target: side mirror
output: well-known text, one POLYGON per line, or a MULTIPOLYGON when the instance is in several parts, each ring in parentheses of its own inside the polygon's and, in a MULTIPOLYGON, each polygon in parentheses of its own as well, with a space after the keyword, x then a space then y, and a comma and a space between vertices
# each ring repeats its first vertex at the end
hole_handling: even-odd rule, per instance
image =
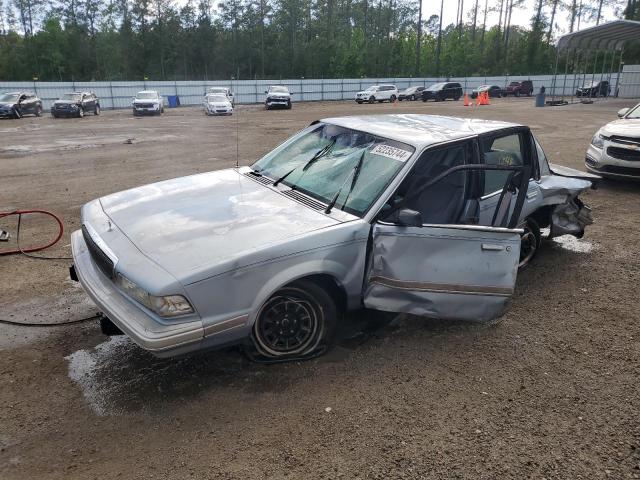
POLYGON ((266 94, 268 94, 268 91, 263 92, 266 94))
POLYGON ((628 108, 621 108, 617 113, 618 118, 622 118, 627 114, 630 109, 628 108))
POLYGON ((402 208, 404 209, 397 210, 388 218, 395 224, 402 226, 413 227, 422 227, 422 217, 420 212, 406 208, 402 208))

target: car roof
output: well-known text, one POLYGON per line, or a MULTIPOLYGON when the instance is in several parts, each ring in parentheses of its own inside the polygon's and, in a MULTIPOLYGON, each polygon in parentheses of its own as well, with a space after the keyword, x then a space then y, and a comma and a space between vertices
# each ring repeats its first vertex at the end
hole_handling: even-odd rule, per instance
POLYGON ((144 93, 155 93, 157 94, 158 92, 154 90, 145 90, 137 92, 137 94, 144 93))
POLYGON ((387 115, 371 115, 328 118, 321 120, 322 122, 357 130, 409 144, 419 149, 435 144, 453 140, 466 138, 488 132, 521 126, 522 125, 507 122, 478 119, 467 119, 446 116, 414 114, 389 114, 387 115))

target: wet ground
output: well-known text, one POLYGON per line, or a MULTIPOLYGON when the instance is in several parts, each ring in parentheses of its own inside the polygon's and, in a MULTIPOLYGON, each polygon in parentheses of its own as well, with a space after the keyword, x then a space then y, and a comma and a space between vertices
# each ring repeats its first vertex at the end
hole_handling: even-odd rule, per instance
MULTIPOLYGON (((519 275, 516 293, 504 318, 489 325, 443 322, 402 316, 392 320, 351 315, 343 326, 338 346, 321 358, 302 363, 263 365, 251 363, 235 348, 171 360, 155 359, 123 337, 105 338, 94 322, 58 328, 26 328, 0 325, 0 479, 185 478, 433 478, 471 479, 522 478, 557 479, 640 478, 640 299, 632 292, 640 279, 640 184, 608 182, 585 196, 596 220, 583 239, 562 238, 546 242, 536 260, 519 275)), ((105 112, 99 117, 79 119, 26 118, 19 121, 0 121, 0 211, 13 207, 50 209, 63 216, 67 229, 62 241, 46 255, 67 257, 70 231, 78 228, 80 205, 98 196, 152 181, 250 162, 316 118, 361 113, 418 112, 508 120, 530 125, 553 162, 580 169, 591 135, 627 103, 622 100, 537 110, 530 99, 507 99, 482 108, 466 108, 459 102, 358 106, 349 102, 297 104, 292 111, 263 111, 256 107, 240 107, 236 117, 209 118, 193 107, 168 111, 164 117, 132 118, 128 111, 105 112)), ((68 260, 49 261, 0 256, 0 319, 35 322, 66 321, 93 315, 96 309, 67 277, 68 260)), ((53 233, 49 225, 35 218, 24 220, 23 244, 43 241, 53 233)), ((13 221, 0 226, 13 230, 13 221)))

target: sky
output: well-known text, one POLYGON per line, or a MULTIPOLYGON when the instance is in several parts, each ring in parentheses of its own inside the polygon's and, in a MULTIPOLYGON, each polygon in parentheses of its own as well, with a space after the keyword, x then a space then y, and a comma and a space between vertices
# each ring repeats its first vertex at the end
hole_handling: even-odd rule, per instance
MULTIPOLYGON (((512 14, 512 25, 528 26, 531 22, 531 18, 535 13, 537 0, 525 0, 523 8, 515 9, 512 14)), ((443 24, 447 25, 451 23, 455 23, 456 17, 457 1, 452 0, 445 0, 444 5, 443 24)), ((557 38, 563 33, 568 33, 570 19, 567 12, 560 11, 556 13, 556 23, 560 29, 556 31, 555 36, 557 38)), ((440 7, 440 0, 423 0, 423 15, 426 21, 431 15, 439 15, 440 7)), ((475 0, 465 0, 464 5, 465 14, 464 15, 465 21, 468 21, 469 15, 472 11, 475 5, 475 0)), ((610 21, 614 19, 614 13, 612 7, 603 7, 603 18, 605 22, 610 21)), ((487 19, 487 25, 498 24, 499 12, 488 14, 487 19)), ((590 26, 595 26, 595 21, 591 22, 585 22, 584 18, 580 25, 581 30, 590 26)), ((500 2, 495 0, 489 0, 488 4, 491 9, 491 5, 499 7, 500 2)), ((484 8, 484 0, 480 0, 480 9, 484 8)), ((550 8, 546 7, 544 11, 550 14, 550 8)), ((480 22, 482 17, 479 14, 480 22)))

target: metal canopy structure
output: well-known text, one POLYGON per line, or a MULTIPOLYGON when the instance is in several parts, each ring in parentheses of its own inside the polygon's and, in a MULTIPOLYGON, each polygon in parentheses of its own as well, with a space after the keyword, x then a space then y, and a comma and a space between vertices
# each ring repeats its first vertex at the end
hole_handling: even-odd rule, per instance
POLYGON ((624 48, 626 42, 640 40, 640 21, 618 20, 568 34, 561 37, 558 41, 552 91, 553 99, 547 104, 554 105, 563 105, 568 103, 565 99, 567 84, 567 77, 570 63, 573 74, 573 83, 570 97, 581 94, 580 101, 584 103, 592 103, 593 99, 601 96, 606 97, 610 94, 617 96, 624 48), (564 79, 558 95, 558 64, 561 53, 565 56, 565 64, 564 79), (618 76, 613 90, 610 84, 617 55, 618 63, 618 76), (581 91, 576 91, 576 87, 582 87, 581 91), (561 100, 556 100, 557 96, 561 96, 561 100), (588 100, 586 94, 588 90, 588 100))
POLYGON ((558 51, 577 49, 618 50, 622 49, 626 41, 640 39, 640 21, 621 20, 611 22, 564 35, 559 39, 557 47, 558 51))

